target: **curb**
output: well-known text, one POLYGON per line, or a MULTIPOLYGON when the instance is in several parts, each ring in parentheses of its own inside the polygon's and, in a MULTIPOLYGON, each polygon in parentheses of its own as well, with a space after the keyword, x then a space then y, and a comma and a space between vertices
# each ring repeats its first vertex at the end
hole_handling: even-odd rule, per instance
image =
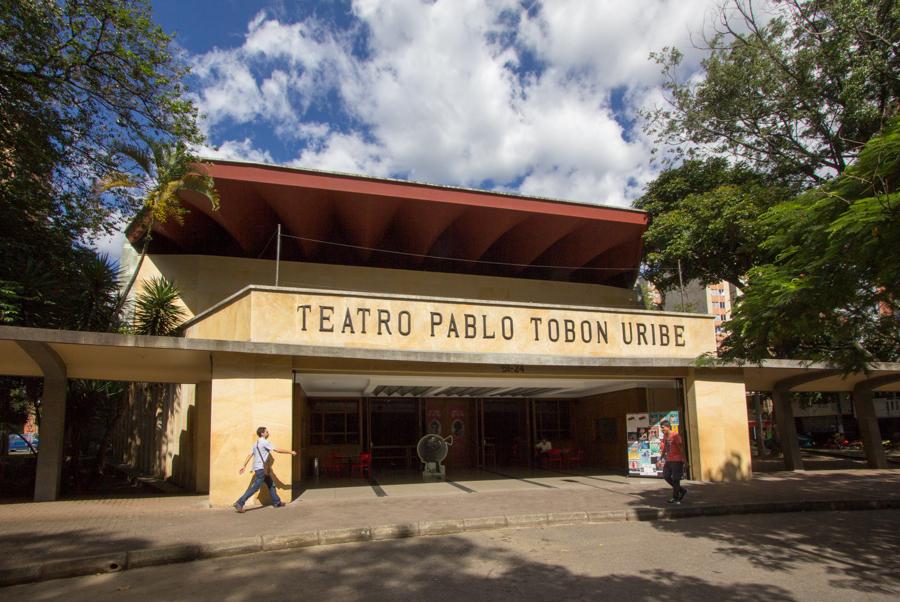
POLYGON ((135 550, 98 556, 48 561, 0 569, 0 587, 96 574, 113 573, 131 569, 277 550, 296 549, 314 546, 441 535, 504 528, 529 528, 570 524, 668 520, 709 516, 822 511, 852 511, 900 509, 900 499, 871 500, 793 501, 714 505, 678 506, 670 508, 646 508, 611 511, 573 512, 516 515, 463 519, 424 521, 369 527, 326 529, 283 535, 263 535, 198 544, 187 544, 135 550))

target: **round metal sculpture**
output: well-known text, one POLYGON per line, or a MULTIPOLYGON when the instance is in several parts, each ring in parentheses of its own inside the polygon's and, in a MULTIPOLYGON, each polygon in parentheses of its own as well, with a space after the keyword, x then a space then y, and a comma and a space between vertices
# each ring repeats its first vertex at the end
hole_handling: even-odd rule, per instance
POLYGON ((448 454, 449 450, 449 446, 453 444, 453 439, 452 435, 445 438, 437 434, 427 434, 420 439, 417 445, 416 450, 419 457, 424 466, 423 475, 423 479, 439 479, 443 480, 445 477, 445 467, 441 464, 448 454))

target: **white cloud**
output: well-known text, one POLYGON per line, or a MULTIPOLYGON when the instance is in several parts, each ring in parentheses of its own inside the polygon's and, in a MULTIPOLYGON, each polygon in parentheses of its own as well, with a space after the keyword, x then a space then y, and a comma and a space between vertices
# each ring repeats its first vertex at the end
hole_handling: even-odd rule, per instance
POLYGON ((358 135, 352 134, 335 133, 326 137, 319 146, 305 149, 296 160, 288 164, 295 167, 315 168, 328 171, 384 177, 390 176, 392 172, 391 166, 385 156, 384 147, 366 141, 358 135))
MULTIPOLYGON (((695 69, 701 53, 691 49, 690 35, 710 24, 710 9, 718 0, 662 0, 625 3, 612 0, 554 0, 527 14, 516 0, 439 0, 435 2, 356 0, 353 4, 354 27, 336 32, 313 18, 290 23, 261 12, 249 23, 243 45, 230 49, 217 49, 193 59, 200 86, 196 97, 212 138, 233 125, 269 127, 283 148, 292 149, 290 165, 379 176, 397 175, 436 183, 475 186, 489 180, 499 188, 578 201, 627 205, 655 172, 649 161, 652 141, 639 130, 626 132, 622 123, 635 120, 638 109, 661 101, 659 67, 648 60, 649 53, 668 45, 686 49, 685 70, 695 69), (612 90, 624 90, 624 106, 611 107, 612 90), (357 51, 365 39, 366 53, 357 51)), ((271 162, 271 152, 247 138, 220 143, 219 156, 271 162)))
POLYGON ((253 142, 248 138, 239 141, 235 140, 227 140, 216 147, 203 147, 198 150, 198 155, 205 159, 237 160, 261 163, 275 163, 269 151, 254 147, 253 142))
POLYGON ((97 254, 104 254, 108 256, 111 261, 119 262, 126 239, 124 231, 121 231, 101 236, 91 241, 90 246, 97 254))
POLYGON ((195 99, 200 108, 201 113, 209 123, 214 125, 227 119, 242 122, 252 121, 260 116, 262 107, 262 97, 259 86, 247 63, 243 61, 237 53, 215 50, 194 61, 193 74, 201 79, 202 90, 197 94, 195 99))
POLYGON ((283 24, 261 12, 249 24, 244 44, 231 50, 216 49, 192 59, 192 73, 199 83, 199 91, 194 93, 193 98, 199 107, 207 133, 215 133, 217 126, 229 123, 265 123, 275 128, 279 136, 289 139, 300 127, 301 116, 320 94, 335 86, 335 67, 346 60, 345 51, 338 41, 313 20, 294 24, 283 24))
POLYGON ((523 39, 531 49, 559 68, 582 70, 605 87, 644 85, 656 83, 659 73, 658 66, 647 60, 650 53, 674 45, 686 52, 686 61, 695 68, 700 54, 690 45, 691 34, 697 34, 711 25, 712 10, 717 3, 706 0, 695 0, 622 2, 618 0, 554 0, 543 4, 538 15, 525 21, 522 28, 523 39))

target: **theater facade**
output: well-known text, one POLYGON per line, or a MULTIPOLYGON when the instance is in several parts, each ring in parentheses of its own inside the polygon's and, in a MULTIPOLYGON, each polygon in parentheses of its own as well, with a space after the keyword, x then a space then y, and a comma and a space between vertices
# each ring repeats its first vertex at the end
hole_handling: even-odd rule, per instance
MULTIPOLYGON (((540 438, 569 455, 569 467, 627 473, 637 460, 629 450, 630 417, 676 416, 687 445, 689 475, 700 480, 746 479, 751 475, 746 389, 771 390, 790 377, 792 387, 815 381, 826 390, 864 382, 814 366, 786 363, 769 367, 712 366, 698 359, 716 352, 713 316, 643 310, 633 292, 648 215, 636 210, 236 162, 214 161, 209 168, 221 196, 221 208, 214 212, 203 199, 184 192, 185 221, 153 225, 149 253, 139 268, 138 283, 160 275, 176 282, 189 318, 179 339, 0 328, 5 374, 43 374, 49 383, 76 377, 167 382, 179 385, 155 453, 157 472, 191 489, 209 493, 211 505, 230 505, 247 484, 238 472, 260 424, 267 426, 277 447, 299 450, 297 457, 277 456, 272 473, 287 498, 331 458, 353 459, 370 452, 376 479, 379 470, 421 471, 414 445, 427 432, 454 437, 446 463, 448 479, 467 470, 501 474, 542 466, 532 451, 540 438)), ((53 499, 58 489, 58 466, 53 465, 52 385, 42 438, 37 499, 53 499)), ((137 249, 148 234, 145 223, 136 222, 127 234, 137 249)), ((137 416, 128 428, 140 430, 140 420, 160 421, 158 416, 137 416)))
POLYGON ((163 275, 176 282, 193 317, 184 329, 185 338, 301 346, 310 351, 296 355, 213 358, 211 387, 196 390, 194 404, 210 407, 210 493, 212 504, 228 504, 245 483, 235 470, 258 424, 267 424, 277 445, 300 450, 290 467, 275 465, 279 481, 288 484, 310 475, 314 458, 348 457, 370 451, 375 471, 387 467, 420 469, 413 447, 426 431, 455 436, 446 464, 450 477, 464 469, 504 470, 538 462, 531 449, 544 436, 558 449, 582 450, 583 464, 623 472, 628 468, 625 418, 628 413, 679 411, 689 441, 693 475, 706 480, 749 476, 744 387, 738 378, 696 370, 694 359, 716 349, 711 317, 643 311, 633 291, 647 215, 634 210, 218 161, 211 168, 222 198, 221 209, 213 212, 199 199, 184 198, 191 211, 184 225, 167 224, 153 233, 153 250, 138 278, 163 275))

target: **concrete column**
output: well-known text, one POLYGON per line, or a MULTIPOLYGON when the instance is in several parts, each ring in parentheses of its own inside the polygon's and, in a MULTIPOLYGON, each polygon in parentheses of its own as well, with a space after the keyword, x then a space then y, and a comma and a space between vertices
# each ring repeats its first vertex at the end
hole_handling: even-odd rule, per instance
POLYGON ((747 427, 748 419, 745 388, 742 372, 710 371, 698 369, 692 370, 685 382, 687 443, 693 479, 708 481, 731 481, 751 478, 751 457, 747 427))
POLYGON ((34 501, 52 501, 58 499, 60 490, 61 471, 63 462, 67 384, 66 366, 57 353, 46 343, 18 341, 18 345, 37 363, 44 375, 44 384, 41 402, 40 442, 37 465, 34 495, 34 501))
POLYGON ((887 376, 872 378, 857 384, 854 388, 852 395, 868 465, 871 468, 883 469, 888 467, 887 460, 881 441, 881 434, 874 408, 873 399, 873 389, 900 380, 900 375, 887 375, 887 376))
POLYGON ((828 369, 798 374, 784 379, 774 384, 772 393, 775 410, 775 416, 786 470, 803 470, 803 468, 790 393, 793 388, 805 384, 830 377, 840 373, 840 370, 832 369, 828 369))
POLYGON ((195 389, 195 409, 193 431, 194 438, 193 445, 193 454, 195 489, 196 493, 208 493, 210 482, 210 451, 211 429, 210 417, 211 407, 211 393, 212 383, 208 381, 203 381, 196 384, 195 389))
MULTIPOLYGON (((250 481, 250 468, 241 476, 238 471, 257 439, 255 432, 258 426, 266 426, 270 432, 270 440, 277 449, 293 450, 293 380, 292 361, 290 357, 213 354, 210 423, 211 428, 209 474, 209 498, 211 506, 228 507, 243 493, 250 481)), ((272 472, 280 497, 287 503, 292 500, 293 464, 291 456, 274 453, 272 472)), ((266 504, 269 500, 265 486, 259 497, 266 504)))
POLYGON ((772 392, 775 409, 775 416, 784 460, 785 470, 791 471, 803 470, 801 454, 796 430, 795 419, 789 390, 777 388, 772 392))

